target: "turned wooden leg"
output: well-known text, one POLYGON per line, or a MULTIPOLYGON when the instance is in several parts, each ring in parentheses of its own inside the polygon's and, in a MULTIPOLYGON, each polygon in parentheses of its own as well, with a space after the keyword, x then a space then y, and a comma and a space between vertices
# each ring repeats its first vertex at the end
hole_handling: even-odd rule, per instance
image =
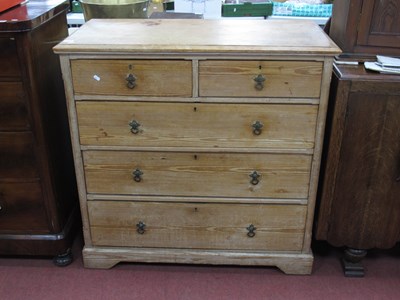
POLYGON ((342 263, 345 277, 364 277, 365 273, 364 272, 364 268, 361 262, 364 257, 366 256, 367 252, 367 250, 348 248, 346 248, 344 252, 344 256, 342 259, 342 263))

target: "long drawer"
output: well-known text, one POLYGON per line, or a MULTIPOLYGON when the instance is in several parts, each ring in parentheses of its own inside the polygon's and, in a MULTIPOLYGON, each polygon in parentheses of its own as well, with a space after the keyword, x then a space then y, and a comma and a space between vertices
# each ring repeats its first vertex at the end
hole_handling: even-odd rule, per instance
POLYGON ((48 220, 43 200, 44 195, 43 195, 40 182, 38 181, 26 182, 4 182, 0 181, 0 234, 11 234, 44 233, 49 232, 48 220))
POLYGON ((93 245, 98 246, 184 248, 193 249, 208 249, 257 250, 268 251, 272 250, 293 251, 300 251, 302 248, 307 207, 299 205, 249 205, 243 204, 173 203, 156 203, 101 201, 88 201, 88 207, 90 228, 93 245))
POLYGON ((226 147, 245 148, 306 149, 314 148, 315 130, 318 109, 317 105, 251 104, 229 104, 179 103, 156 103, 76 101, 79 127, 80 141, 82 145, 153 147, 193 147, 222 148, 226 147))
POLYGON ((97 194, 149 195, 182 196, 227 197, 274 198, 299 198, 304 199, 308 197, 309 176, 311 165, 311 155, 247 153, 209 153, 177 152, 83 151, 83 155, 87 192, 97 194))
POLYGON ((32 132, 0 132, 0 176, 1 180, 20 180, 36 178, 39 176, 38 171, 38 166, 34 150, 34 138, 32 132))
POLYGON ((188 97, 192 96, 192 65, 191 61, 177 60, 71 60, 72 79, 74 87, 75 94, 104 95, 143 96, 181 96, 188 97))
POLYGON ((1 51, 0 60, 0 77, 8 77, 21 78, 21 70, 18 57, 17 47, 15 39, 7 38, 0 38, 0 47, 1 51))
POLYGON ((301 61, 234 61, 236 60, 219 61, 207 60, 199 62, 199 96, 230 97, 303 97, 318 98, 320 95, 320 87, 322 78, 323 62, 301 61))
POLYGON ((28 106, 25 99, 23 89, 22 82, 0 82, 0 130, 25 130, 29 128, 28 111, 28 106))

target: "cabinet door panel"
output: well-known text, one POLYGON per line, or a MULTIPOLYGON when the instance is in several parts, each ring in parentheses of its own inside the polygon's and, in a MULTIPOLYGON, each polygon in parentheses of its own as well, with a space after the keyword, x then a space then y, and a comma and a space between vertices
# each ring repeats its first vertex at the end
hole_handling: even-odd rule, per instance
POLYGON ((358 36, 358 44, 365 46, 389 47, 398 48, 400 44, 400 2, 397 0, 374 0, 370 1, 364 1, 360 18, 360 24, 358 36))
POLYGON ((400 184, 399 180, 400 174, 400 97, 396 96, 377 94, 368 95, 361 93, 351 93, 349 97, 347 116, 340 157, 341 163, 338 169, 338 175, 336 184, 337 189, 332 210, 329 238, 335 244, 344 244, 351 247, 365 249, 376 247, 384 248, 393 246, 400 237, 398 226, 393 224, 400 224, 400 184))

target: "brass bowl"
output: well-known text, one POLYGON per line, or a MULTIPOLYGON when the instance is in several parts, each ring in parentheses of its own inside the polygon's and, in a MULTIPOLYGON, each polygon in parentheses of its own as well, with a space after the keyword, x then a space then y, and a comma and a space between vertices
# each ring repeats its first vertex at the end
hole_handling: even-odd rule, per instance
POLYGON ((148 18, 147 11, 149 0, 79 0, 81 4, 83 11, 84 17, 86 21, 96 18, 98 19, 111 18, 109 19, 118 18, 148 18))

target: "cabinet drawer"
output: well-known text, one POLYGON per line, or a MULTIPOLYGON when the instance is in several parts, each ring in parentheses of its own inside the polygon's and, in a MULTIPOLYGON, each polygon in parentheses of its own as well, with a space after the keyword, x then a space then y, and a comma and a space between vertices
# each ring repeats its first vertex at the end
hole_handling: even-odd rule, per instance
POLYGON ((95 246, 119 246, 206 249, 259 250, 267 251, 271 250, 300 251, 303 244, 305 221, 307 211, 306 206, 294 205, 248 205, 244 204, 172 203, 156 203, 97 201, 88 201, 88 207, 92 241, 95 246), (252 224, 256 230, 250 229, 252 224))
POLYGON ((19 66, 16 43, 14 39, 6 38, 0 38, 0 49, 1 53, 0 58, 0 77, 21 77, 21 70, 19 66))
POLYGON ((22 183, 0 182, 0 234, 13 233, 15 234, 20 232, 24 234, 31 233, 48 233, 48 222, 44 206, 42 190, 39 182, 26 182, 22 183))
POLYGON ((72 78, 75 94, 115 95, 134 96, 181 96, 188 97, 192 96, 192 65, 190 61, 176 60, 71 60, 72 78), (128 75, 132 75, 130 80, 128 80, 128 75), (130 81, 130 87, 128 87, 130 81))
POLYGON ((0 133, 0 178, 4 179, 7 178, 34 178, 38 177, 37 164, 33 146, 33 135, 29 132, 21 132, 19 133, 0 133))
POLYGON ((226 147, 245 148, 311 149, 314 147, 315 129, 318 109, 317 105, 241 104, 155 103, 116 102, 76 102, 78 118, 80 139, 82 145, 121 146, 150 147, 197 147, 222 148, 226 147), (259 133, 254 131, 257 121, 263 125, 259 133), (134 122, 138 123, 137 132, 130 127, 134 122))
POLYGON ((147 152, 111 151, 84 151, 83 154, 87 193, 138 195, 193 196, 217 197, 280 198, 307 198, 311 160, 311 156, 307 155, 278 154, 230 153, 147 152), (132 174, 136 171, 136 175, 132 174))
POLYGON ((24 96, 23 90, 22 83, 18 82, 0 82, 0 130, 21 130, 29 128, 28 115, 28 111, 24 96))
POLYGON ((219 61, 208 60, 199 62, 199 96, 230 97, 302 97, 318 98, 320 95, 320 87, 322 78, 323 62, 297 61, 219 61), (261 78, 260 84, 255 80, 260 74, 261 78))

